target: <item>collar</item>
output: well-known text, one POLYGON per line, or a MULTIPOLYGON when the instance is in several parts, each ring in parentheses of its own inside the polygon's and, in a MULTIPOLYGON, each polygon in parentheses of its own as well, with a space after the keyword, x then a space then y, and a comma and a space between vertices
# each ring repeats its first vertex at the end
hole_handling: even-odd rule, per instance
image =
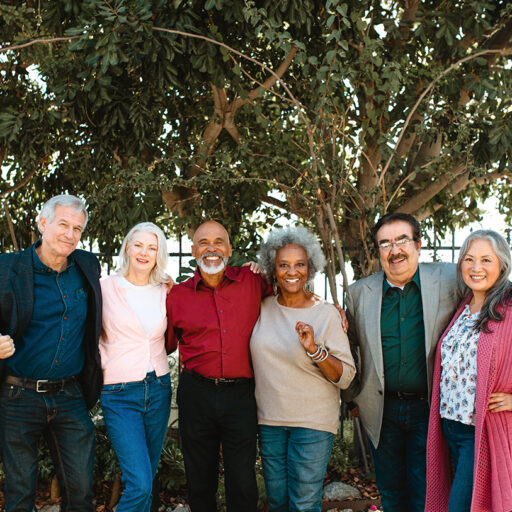
MULTIPOLYGON (((232 281, 240 281, 239 272, 234 268, 228 265, 226 266, 223 278, 222 283, 226 278, 232 281)), ((206 285, 203 280, 198 266, 196 268, 193 279, 193 286, 196 291, 200 282, 206 285)))
POLYGON ((421 289, 420 285, 419 270, 419 264, 418 267, 415 273, 412 278, 409 282, 405 284, 403 288, 398 287, 393 285, 388 282, 386 274, 384 272, 383 281, 383 287, 382 291, 384 296, 390 289, 395 288, 402 289, 402 290, 410 283, 415 283, 419 291, 421 289))
MULTIPOLYGON (((43 241, 39 240, 34 244, 32 246, 32 259, 35 272, 42 273, 58 273, 54 269, 50 268, 41 261, 36 251, 36 248, 40 247, 43 241)), ((72 252, 68 257, 68 263, 66 267, 62 272, 66 271, 71 267, 75 265, 75 260, 74 255, 72 252)))

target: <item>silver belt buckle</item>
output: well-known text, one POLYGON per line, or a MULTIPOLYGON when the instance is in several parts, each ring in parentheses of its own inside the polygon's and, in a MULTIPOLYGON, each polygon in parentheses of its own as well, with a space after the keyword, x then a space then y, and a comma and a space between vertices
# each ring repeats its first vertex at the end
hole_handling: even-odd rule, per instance
POLYGON ((41 393, 45 393, 49 390, 40 389, 40 384, 45 383, 49 382, 48 381, 47 379, 36 380, 36 392, 41 393))

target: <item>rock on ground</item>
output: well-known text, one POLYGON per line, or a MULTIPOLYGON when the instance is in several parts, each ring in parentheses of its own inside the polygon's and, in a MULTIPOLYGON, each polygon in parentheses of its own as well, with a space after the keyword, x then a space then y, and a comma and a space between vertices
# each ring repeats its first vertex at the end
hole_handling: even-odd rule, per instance
POLYGON ((348 498, 356 498, 361 497, 359 490, 347 484, 340 482, 331 482, 324 487, 322 497, 323 499, 334 500, 342 500, 348 498))

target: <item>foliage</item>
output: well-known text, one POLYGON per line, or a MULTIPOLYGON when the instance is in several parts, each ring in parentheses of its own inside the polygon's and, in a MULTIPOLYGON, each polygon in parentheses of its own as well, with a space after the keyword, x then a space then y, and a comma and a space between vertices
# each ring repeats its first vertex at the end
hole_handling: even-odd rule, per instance
MULTIPOLYGON (((492 194, 501 196, 500 209, 511 219, 509 183, 512 140, 512 81, 510 51, 512 5, 505 0, 323 0, 244 1, 234 0, 85 0, 29 0, 0 3, 0 26, 5 46, 29 45, 0 53, 0 156, 3 163, 0 197, 6 199, 21 246, 28 245, 34 229, 33 212, 50 195, 67 190, 87 197, 93 213, 87 232, 103 248, 116 248, 129 226, 141 220, 156 220, 170 233, 189 232, 203 218, 217 218, 227 225, 235 247, 251 251, 278 216, 294 216, 319 231, 329 262, 328 272, 335 297, 334 276, 347 256, 362 275, 372 271, 375 261, 368 239, 369 228, 380 214, 390 211, 408 211, 441 231, 468 222, 480 215, 476 203, 492 194), (68 37, 67 41, 31 44, 32 40, 68 37), (29 181, 14 192, 24 178, 29 181)), ((0 230, 5 240, 9 237, 7 222, 2 219, 0 230)))

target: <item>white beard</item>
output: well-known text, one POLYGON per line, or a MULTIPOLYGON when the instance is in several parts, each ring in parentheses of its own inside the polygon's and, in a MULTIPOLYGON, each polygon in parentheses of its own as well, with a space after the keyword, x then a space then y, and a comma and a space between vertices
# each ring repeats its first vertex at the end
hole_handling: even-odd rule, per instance
POLYGON ((197 264, 202 271, 207 274, 212 274, 210 275, 216 274, 222 271, 225 267, 227 263, 228 259, 227 257, 222 258, 221 262, 217 265, 208 265, 204 262, 204 258, 214 255, 210 253, 206 253, 198 260, 196 259, 197 264))

